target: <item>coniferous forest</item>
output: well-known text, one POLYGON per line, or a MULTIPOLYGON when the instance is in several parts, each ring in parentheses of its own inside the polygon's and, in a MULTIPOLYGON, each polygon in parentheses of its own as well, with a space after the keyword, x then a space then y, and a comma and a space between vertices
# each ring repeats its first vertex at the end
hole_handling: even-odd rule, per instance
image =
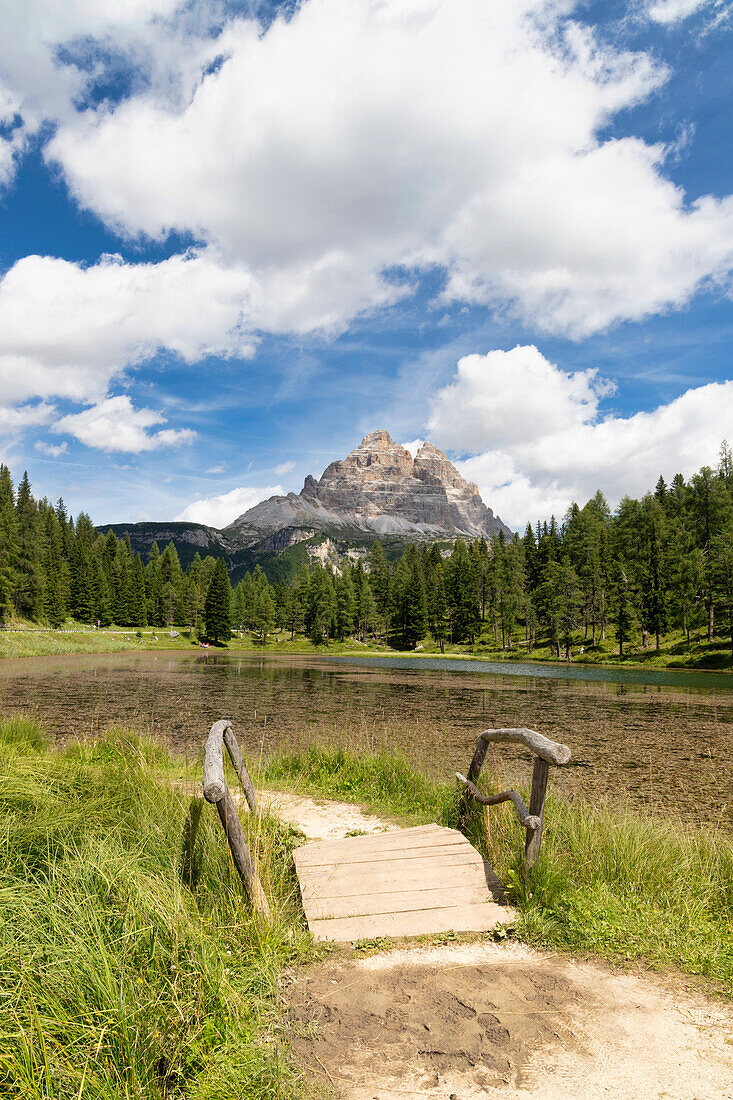
POLYGON ((0 467, 0 624, 19 619, 58 627, 68 619, 102 626, 182 628, 198 639, 224 643, 234 631, 264 645, 274 630, 322 644, 349 638, 410 649, 429 637, 438 648, 482 641, 501 649, 548 647, 558 657, 569 656, 572 646, 594 647, 610 637, 621 656, 632 649, 657 650, 668 632, 725 640, 733 655, 733 453, 724 442, 717 468, 704 467, 687 481, 679 474, 667 485, 662 477, 642 499, 624 498, 612 513, 600 491, 582 507, 574 503, 559 523, 554 517, 509 538, 406 546, 399 560, 389 563, 378 541, 361 557, 346 556, 337 569, 313 559, 291 583, 271 583, 258 566, 232 587, 225 560, 198 556, 183 570, 173 543, 161 549, 154 543, 146 562, 131 550, 129 539, 98 533, 87 514, 70 517, 62 501, 35 500, 26 473, 15 490, 7 466, 0 467))

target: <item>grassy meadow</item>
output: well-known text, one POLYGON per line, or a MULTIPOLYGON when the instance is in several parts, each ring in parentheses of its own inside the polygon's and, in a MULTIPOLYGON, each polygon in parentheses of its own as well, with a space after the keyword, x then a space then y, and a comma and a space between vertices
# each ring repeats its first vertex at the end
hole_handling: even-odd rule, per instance
MULTIPOLYGON (((53 749, 35 720, 16 718, 0 722, 0 1090, 9 1097, 108 1100, 121 1097, 172 1097, 223 1100, 306 1096, 306 1085, 288 1056, 287 1026, 279 991, 284 969, 322 955, 310 941, 300 909, 291 851, 303 838, 268 816, 242 818, 275 918, 268 925, 251 912, 234 870, 215 811, 195 795, 200 768, 174 758, 158 745, 123 731, 53 749)), ((508 806, 472 810, 468 833, 499 873, 521 917, 512 935, 535 946, 699 976, 711 990, 733 997, 733 840, 726 829, 697 828, 612 805, 556 799, 550 792, 541 860, 528 877, 523 870, 523 833, 508 806)), ((266 760, 254 775, 257 785, 351 801, 409 824, 433 821, 458 826, 457 785, 433 780, 396 754, 313 749, 266 760)), ((487 791, 503 787, 501 775, 487 775, 487 791)))

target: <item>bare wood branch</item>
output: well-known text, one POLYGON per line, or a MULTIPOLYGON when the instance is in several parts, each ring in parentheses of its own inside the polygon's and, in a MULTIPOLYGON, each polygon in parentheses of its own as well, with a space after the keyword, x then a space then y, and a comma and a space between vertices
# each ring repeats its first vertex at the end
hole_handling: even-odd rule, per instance
POLYGON ((223 732, 223 739, 238 777, 249 808, 252 813, 256 814, 258 809, 255 789, 238 745, 232 726, 228 725, 223 732))
MULTIPOLYGON (((470 765, 468 776, 473 783, 477 782, 487 754, 489 749, 489 742, 479 738, 473 758, 470 765)), ((459 806, 459 816, 463 829, 467 827, 470 809, 471 797, 469 791, 465 787, 459 806)))
POLYGON ((216 807, 229 844, 234 863, 253 906, 264 917, 269 920, 270 914, 269 906, 244 835, 243 829, 228 787, 225 787, 224 797, 216 801, 216 807))
POLYGON ((251 809, 256 812, 256 797, 229 719, 222 719, 213 724, 206 743, 203 776, 203 789, 206 800, 215 804, 227 838, 234 863, 253 906, 267 920, 270 916, 269 906, 254 864, 237 811, 227 784, 224 771, 223 750, 225 744, 238 774, 251 809), (247 783, 251 791, 248 795, 247 783))
POLYGON ((528 748, 544 761, 559 766, 567 764, 571 757, 570 747, 553 741, 536 731, 526 728, 500 728, 484 730, 479 737, 480 742, 513 743, 521 744, 528 748))
POLYGON ((532 834, 528 833, 525 846, 525 864, 527 868, 531 867, 536 861, 539 854, 543 828, 547 785, 549 773, 549 764, 544 759, 536 758, 534 762, 530 800, 530 811, 538 821, 538 827, 532 834))
POLYGON ((229 728, 231 724, 227 718, 216 722, 211 728, 205 747, 205 756, 203 774, 203 790, 205 799, 212 803, 217 803, 223 799, 227 788, 223 763, 223 741, 224 731, 229 728))
POLYGON ((492 796, 484 796, 474 784, 460 773, 455 773, 457 778, 464 786, 467 792, 481 805, 488 806, 496 805, 510 800, 515 808, 520 824, 528 830, 528 834, 539 828, 541 823, 539 817, 531 815, 519 794, 515 791, 511 790, 492 796))

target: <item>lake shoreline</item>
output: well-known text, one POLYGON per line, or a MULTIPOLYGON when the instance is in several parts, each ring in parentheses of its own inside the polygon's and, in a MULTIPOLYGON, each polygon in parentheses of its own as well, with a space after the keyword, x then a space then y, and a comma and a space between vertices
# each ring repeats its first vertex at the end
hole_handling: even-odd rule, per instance
MULTIPOLYGON (((733 665, 716 667, 702 666, 694 658, 686 662, 678 659, 667 660, 650 649, 648 659, 641 661, 628 658, 601 660, 585 654, 566 660, 520 652, 471 653, 464 650, 447 650, 443 652, 428 650, 401 650, 346 642, 317 646, 305 640, 280 640, 264 645, 231 643, 227 645, 209 647, 209 652, 242 656, 258 656, 281 657, 308 656, 324 659, 372 658, 471 662, 504 665, 509 669, 516 664, 563 669, 587 668, 609 673, 622 670, 653 673, 662 672, 733 675, 733 665)), ((195 652, 203 647, 180 634, 175 640, 162 632, 144 631, 141 643, 134 631, 45 630, 41 628, 15 629, 0 630, 0 661, 14 658, 56 656, 90 653, 152 651, 195 652), (157 642, 148 641, 148 636, 157 636, 157 642)))

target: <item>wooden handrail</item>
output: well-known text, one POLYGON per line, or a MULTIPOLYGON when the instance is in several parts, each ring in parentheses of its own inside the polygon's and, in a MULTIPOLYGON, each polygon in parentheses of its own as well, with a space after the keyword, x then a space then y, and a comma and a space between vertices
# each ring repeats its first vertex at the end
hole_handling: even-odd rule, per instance
POLYGON ((251 811, 257 813, 256 795, 236 740, 230 719, 216 721, 212 727, 206 742, 203 775, 203 794, 208 802, 215 804, 228 841, 233 860, 248 895, 255 909, 266 918, 270 917, 269 906, 252 858, 237 811, 224 774, 223 749, 225 744, 237 773, 251 811))
POLYGON ((524 745, 542 759, 557 766, 567 765, 571 757, 571 751, 569 747, 563 744, 555 742, 534 730, 523 727, 521 728, 501 728, 484 730, 480 735, 480 739, 487 743, 495 742, 500 743, 515 743, 524 745))
POLYGON ((485 805, 491 805, 510 800, 514 803, 520 822, 527 830, 525 845, 525 865, 530 868, 538 858, 543 828, 549 765, 562 766, 567 764, 572 756, 569 746, 553 741, 538 732, 525 727, 488 729, 480 733, 467 778, 456 772, 457 777, 464 786, 464 796, 460 815, 466 820, 470 797, 485 805), (491 742, 520 744, 531 750, 535 755, 533 766, 529 811, 518 794, 512 791, 489 797, 481 795, 476 785, 491 742))
POLYGON ((533 831, 540 827, 540 819, 530 814, 521 796, 514 790, 503 792, 493 796, 484 796, 474 784, 460 773, 455 773, 458 781, 462 783, 474 799, 481 804, 488 806, 500 804, 507 801, 511 801, 515 808, 520 824, 526 828, 533 831))

